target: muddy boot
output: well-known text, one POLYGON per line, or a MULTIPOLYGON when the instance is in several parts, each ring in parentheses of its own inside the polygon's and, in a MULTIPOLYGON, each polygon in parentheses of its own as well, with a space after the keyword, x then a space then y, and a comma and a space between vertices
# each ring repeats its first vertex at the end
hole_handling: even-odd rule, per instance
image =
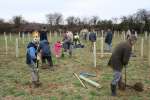
POLYGON ((124 91, 125 89, 125 83, 122 82, 122 78, 121 77, 118 83, 118 89, 124 91))
POLYGON ((69 56, 72 57, 72 51, 69 51, 69 56))
POLYGON ((36 82, 37 81, 32 81, 32 84, 33 88, 38 88, 38 86, 36 82))
POLYGON ((47 69, 48 68, 46 64, 42 64, 41 68, 43 69, 47 69))
POLYGON ((116 96, 116 85, 111 84, 111 96, 116 96))
POLYGON ((36 81, 37 88, 38 87, 39 87, 43 84, 39 81, 36 81))

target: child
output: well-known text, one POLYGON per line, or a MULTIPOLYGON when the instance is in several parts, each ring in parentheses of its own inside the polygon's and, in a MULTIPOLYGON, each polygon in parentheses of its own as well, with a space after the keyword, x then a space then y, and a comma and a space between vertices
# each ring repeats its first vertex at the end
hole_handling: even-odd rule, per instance
POLYGON ((39 78, 38 69, 36 65, 36 59, 37 61, 36 53, 38 42, 37 38, 34 38, 33 41, 28 44, 27 48, 26 59, 26 63, 29 67, 31 72, 32 82, 32 83, 34 86, 35 87, 39 87, 41 83, 39 82, 39 78))
POLYGON ((57 41, 54 45, 54 50, 53 50, 56 57, 56 58, 60 58, 61 57, 62 45, 60 41, 57 41))

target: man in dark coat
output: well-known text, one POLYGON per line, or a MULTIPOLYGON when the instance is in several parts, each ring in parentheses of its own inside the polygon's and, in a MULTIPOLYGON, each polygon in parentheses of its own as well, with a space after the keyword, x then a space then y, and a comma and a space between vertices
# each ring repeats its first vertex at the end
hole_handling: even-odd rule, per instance
POLYGON ((89 39, 91 42, 91 47, 90 45, 91 52, 93 50, 93 46, 94 42, 96 42, 97 37, 96 39, 96 32, 95 34, 94 30, 92 30, 89 35, 89 39))
POLYGON ((111 30, 109 28, 108 31, 106 35, 105 41, 107 48, 106 49, 107 51, 111 51, 112 45, 112 40, 113 36, 111 30))
POLYGON ((135 43, 136 42, 136 38, 135 36, 131 36, 127 41, 123 42, 122 42, 119 44, 117 46, 114 50, 110 59, 108 63, 109 66, 111 66, 114 72, 114 76, 112 81, 111 84, 111 90, 112 94, 110 95, 115 96, 116 96, 116 86, 118 85, 120 87, 122 72, 123 67, 127 65, 128 64, 132 49, 132 47, 135 43))

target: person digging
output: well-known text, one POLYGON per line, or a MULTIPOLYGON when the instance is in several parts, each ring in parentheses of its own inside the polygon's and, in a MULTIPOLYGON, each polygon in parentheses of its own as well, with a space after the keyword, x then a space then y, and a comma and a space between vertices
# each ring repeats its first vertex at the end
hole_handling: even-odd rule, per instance
POLYGON ((48 68, 52 70, 53 72, 54 68, 53 70, 53 64, 51 52, 50 48, 49 43, 47 40, 44 40, 40 41, 40 43, 37 51, 38 51, 39 54, 40 52, 42 63, 42 68, 44 69, 48 68), (48 67, 44 66, 46 65, 46 59, 48 63, 48 67))
POLYGON ((124 42, 122 42, 116 46, 112 54, 112 55, 109 60, 108 65, 108 66, 112 67, 113 71, 114 74, 113 79, 111 83, 111 94, 112 96, 116 96, 117 94, 116 89, 118 84, 118 88, 121 89, 122 89, 122 83, 123 85, 122 78, 122 71, 123 67, 126 67, 129 61, 132 49, 132 47, 135 43, 137 39, 135 36, 131 36, 129 39, 124 42))

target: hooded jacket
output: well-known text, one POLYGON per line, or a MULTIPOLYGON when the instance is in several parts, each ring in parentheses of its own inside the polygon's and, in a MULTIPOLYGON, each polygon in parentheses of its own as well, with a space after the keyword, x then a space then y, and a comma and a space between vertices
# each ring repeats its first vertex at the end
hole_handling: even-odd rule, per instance
POLYGON ((117 46, 114 50, 111 57, 110 58, 109 63, 108 61, 108 65, 112 67, 113 69, 118 71, 122 71, 123 66, 128 64, 129 59, 131 54, 132 48, 131 43, 130 45, 129 41, 125 41, 127 42, 123 42, 117 45, 117 46))
POLYGON ((42 57, 43 56, 51 56, 51 53, 49 43, 47 40, 42 40, 39 45, 38 52, 41 50, 42 57))
POLYGON ((33 42, 30 42, 27 47, 26 58, 26 64, 32 64, 36 62, 36 57, 37 51, 36 53, 37 47, 33 42))

